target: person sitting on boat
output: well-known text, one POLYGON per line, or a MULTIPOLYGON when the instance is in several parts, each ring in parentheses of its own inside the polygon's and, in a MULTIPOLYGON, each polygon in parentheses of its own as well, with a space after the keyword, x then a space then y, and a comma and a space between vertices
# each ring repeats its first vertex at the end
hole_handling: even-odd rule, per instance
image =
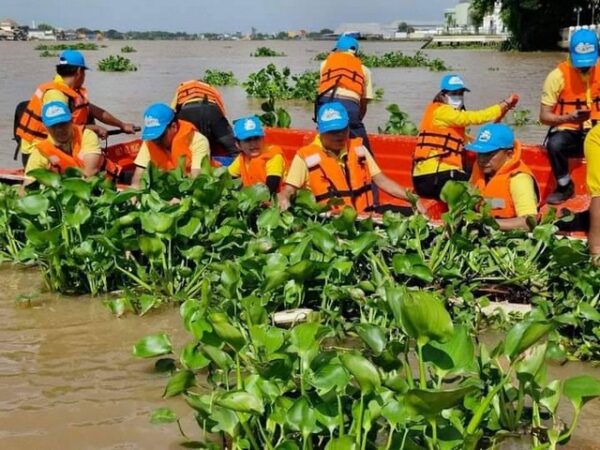
POLYGON ((586 180, 588 191, 591 196, 590 213, 590 226, 588 238, 589 250, 595 264, 600 266, 600 124, 593 127, 586 137, 584 145, 584 152, 587 163, 587 173, 586 180))
POLYGON ((599 45, 596 31, 581 29, 572 34, 570 41, 570 59, 561 63, 547 76, 544 83, 539 116, 540 122, 551 127, 546 140, 545 145, 557 186, 555 191, 545 200, 550 204, 559 204, 571 198, 575 194, 574 184, 569 173, 569 158, 583 158, 583 145, 586 133, 600 117, 600 70, 598 66, 599 45))
POLYGON ((240 177, 244 186, 249 186, 260 183, 265 184, 273 195, 278 192, 286 167, 282 149, 278 145, 264 145, 264 131, 259 118, 255 115, 240 118, 234 122, 234 133, 240 153, 228 168, 229 173, 235 177, 240 177))
POLYGON ((73 123, 72 114, 67 104, 59 101, 54 101, 44 104, 40 115, 44 125, 48 132, 48 137, 41 141, 36 141, 26 165, 25 172, 24 186, 33 183, 34 179, 26 175, 35 169, 49 169, 61 173, 70 168, 80 168, 85 176, 93 176, 102 169, 104 160, 98 136, 90 128, 84 128, 73 123))
POLYGON ((142 137, 143 142, 134 162, 136 166, 131 185, 135 188, 139 187, 143 173, 150 163, 165 171, 172 170, 183 164, 185 173, 194 177, 200 173, 203 160, 210 157, 210 149, 208 140, 190 123, 176 118, 174 110, 166 104, 156 103, 151 105, 144 111, 142 137))
POLYGON ((325 103, 335 101, 345 106, 349 116, 351 137, 361 137, 364 145, 370 150, 370 145, 368 137, 363 121, 367 111, 367 105, 374 97, 372 79, 370 70, 363 65, 357 54, 359 50, 359 43, 355 38, 348 35, 342 35, 338 40, 333 50, 321 65, 317 99, 315 105, 315 113, 325 103))
POLYGON ((221 148, 230 155, 237 155, 238 151, 233 134, 232 128, 227 118, 224 103, 220 94, 213 86, 200 80, 189 80, 179 84, 170 106, 176 111, 177 118, 192 123, 209 141, 212 150, 221 148))
POLYGON ((312 143, 298 150, 287 173, 284 186, 278 196, 279 205, 282 210, 289 208, 291 200, 299 189, 304 188, 311 190, 318 202, 324 204, 333 199, 341 199, 345 205, 351 206, 359 213, 371 211, 375 207, 372 190, 374 185, 394 197, 409 201, 409 192, 383 173, 360 138, 350 138, 349 119, 347 111, 341 103, 331 102, 321 106, 318 113, 318 128, 319 134, 312 143))
POLYGON ((518 96, 513 94, 501 102, 481 110, 469 111, 465 109, 464 100, 465 92, 470 92, 461 77, 455 74, 450 74, 443 77, 440 84, 440 90, 433 100, 427 107, 421 123, 413 158, 412 181, 416 193, 422 197, 439 200, 442 189, 447 181, 451 180, 460 181, 467 181, 469 177, 468 171, 464 164, 464 145, 467 140, 466 128, 473 125, 478 125, 493 121, 498 121, 512 108, 518 103, 518 96))
POLYGON ((50 102, 59 101, 68 105, 71 111, 73 123, 77 125, 85 126, 95 132, 100 138, 105 139, 108 131, 103 127, 92 124, 95 119, 105 124, 117 127, 129 134, 135 134, 134 125, 120 120, 102 108, 89 102, 86 88, 83 86, 85 81, 87 67, 82 53, 75 50, 66 50, 61 53, 56 69, 56 75, 52 81, 41 84, 36 90, 19 118, 16 134, 21 141, 20 148, 24 165, 26 165, 28 156, 35 147, 35 142, 46 139, 48 133, 41 119, 42 106, 50 102))
POLYGON ((529 230, 528 219, 536 219, 538 214, 538 188, 531 169, 521 160, 522 155, 521 144, 517 141, 511 128, 504 124, 489 124, 482 127, 475 142, 466 146, 467 150, 477 153, 477 160, 470 180, 473 185, 478 188, 485 201, 490 205, 492 215, 496 220, 501 230, 507 230, 520 229, 529 230))

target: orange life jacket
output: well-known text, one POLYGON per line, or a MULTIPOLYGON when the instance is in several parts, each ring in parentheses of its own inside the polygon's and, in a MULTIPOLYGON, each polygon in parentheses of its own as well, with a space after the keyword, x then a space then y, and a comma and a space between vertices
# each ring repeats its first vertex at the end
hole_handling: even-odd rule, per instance
POLYGON ((185 172, 189 173, 191 166, 191 153, 190 146, 194 135, 197 131, 193 124, 182 120, 178 120, 178 130, 172 142, 170 151, 165 150, 153 141, 145 141, 150 154, 150 159, 153 164, 159 168, 166 171, 174 169, 178 167, 180 159, 183 157, 185 158, 185 172))
MULTIPOLYGON (((531 176, 536 184, 532 170, 521 160, 522 154, 521 144, 517 141, 514 148, 512 158, 505 163, 487 182, 485 176, 477 164, 474 165, 473 172, 471 178, 471 183, 478 188, 481 194, 491 207, 492 216, 496 218, 512 218, 516 217, 516 211, 510 188, 511 177, 521 173, 525 173, 531 176)), ((535 183, 536 196, 540 191, 535 183)))
POLYGON ((186 103, 193 100, 202 101, 206 100, 215 104, 219 107, 223 116, 226 116, 224 104, 221 96, 218 91, 207 83, 197 80, 190 80, 181 83, 177 89, 176 96, 177 110, 186 103))
MULTIPOLYGON (((564 79, 564 87, 560 94, 557 102, 553 109, 553 114, 564 115, 570 114, 577 110, 588 109, 587 96, 587 91, 588 87, 580 72, 567 61, 558 65, 564 79)), ((599 63, 589 71, 588 77, 592 103, 591 108, 591 120, 600 120, 600 63, 599 63)), ((561 128, 565 128, 578 130, 582 128, 583 124, 573 122, 561 124, 561 128)))
POLYGON ((365 89, 365 76, 362 64, 359 58, 351 53, 345 52, 335 51, 328 56, 320 74, 320 79, 318 93, 321 94, 339 87, 350 90, 363 97, 365 89))
POLYGON ((90 112, 89 107, 89 103, 86 89, 82 87, 77 90, 71 88, 65 84, 52 81, 40 85, 32 96, 19 121, 16 133, 20 138, 30 142, 36 140, 45 139, 48 135, 46 128, 43 123, 41 118, 43 103, 42 103, 45 92, 49 90, 58 90, 65 94, 69 100, 69 107, 71 111, 73 123, 77 125, 84 125, 88 123, 88 119, 90 112))
POLYGON ((266 166, 269 160, 271 160, 274 156, 279 155, 283 156, 283 152, 281 148, 275 145, 269 145, 261 153, 261 154, 254 157, 250 157, 243 153, 240 153, 240 174, 243 185, 248 186, 261 183, 265 184, 267 179, 266 166))
POLYGON ((79 158, 79 153, 81 149, 82 138, 83 132, 83 128, 79 126, 73 126, 73 139, 71 145, 71 152, 70 154, 61 149, 54 144, 49 137, 42 141, 36 143, 36 147, 41 154, 49 161, 51 170, 61 173, 64 173, 67 168, 84 168, 83 160, 79 158))
POLYGON ((436 110, 446 104, 433 102, 428 105, 420 125, 420 131, 418 136, 413 159, 413 164, 430 159, 434 158, 438 159, 440 164, 443 163, 453 166, 460 170, 463 168, 463 150, 466 133, 464 127, 442 127, 434 126, 434 115, 436 110))
POLYGON ((359 213, 364 212, 373 206, 372 183, 366 160, 366 149, 361 138, 350 139, 348 146, 348 151, 342 168, 337 158, 325 152, 321 146, 313 144, 304 147, 297 151, 298 156, 304 160, 308 168, 309 174, 309 186, 318 203, 324 203, 333 198, 341 198, 345 204, 352 207, 359 213))

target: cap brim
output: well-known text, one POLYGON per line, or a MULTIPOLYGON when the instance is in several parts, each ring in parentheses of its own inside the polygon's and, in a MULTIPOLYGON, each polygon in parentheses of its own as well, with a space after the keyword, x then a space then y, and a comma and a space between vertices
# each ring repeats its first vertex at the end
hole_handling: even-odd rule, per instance
POLYGON ((571 63, 575 68, 594 67, 598 61, 598 55, 592 56, 587 55, 582 56, 571 55, 571 63))
POLYGON ((237 139, 241 141, 257 137, 265 137, 264 132, 260 131, 251 131, 253 132, 249 132, 235 136, 236 138, 237 139))
POLYGON ((446 88, 443 90, 450 92, 455 92, 460 91, 471 92, 471 90, 466 87, 461 87, 459 88, 446 88))
POLYGON ((66 117, 58 118, 59 117, 52 119, 44 121, 43 122, 44 126, 48 128, 62 123, 66 123, 70 121, 71 121, 71 117, 66 117))
POLYGON ((348 123, 344 124, 339 123, 341 124, 329 124, 322 126, 318 126, 318 131, 321 133, 325 133, 330 132, 339 131, 347 129, 349 125, 348 123))
POLYGON ((474 144, 469 144, 465 146, 465 149, 479 154, 484 154, 491 153, 502 149, 495 146, 487 145, 479 143, 472 143, 474 144))
POLYGON ((142 135, 141 136, 142 140, 154 140, 160 138, 166 130, 167 126, 165 124, 165 126, 153 128, 149 130, 145 129, 142 131, 142 135))

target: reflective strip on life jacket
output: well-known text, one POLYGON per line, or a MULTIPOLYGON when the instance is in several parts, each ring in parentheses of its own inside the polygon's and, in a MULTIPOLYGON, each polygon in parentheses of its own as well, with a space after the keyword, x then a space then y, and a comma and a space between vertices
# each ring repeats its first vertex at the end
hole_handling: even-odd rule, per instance
MULTIPOLYGON (((553 109, 553 113, 559 115, 567 115, 579 110, 588 109, 587 96, 588 85, 584 80, 580 71, 574 68, 567 60, 557 66, 563 75, 564 85, 557 102, 553 109)), ((590 119, 595 121, 600 120, 600 62, 594 68, 590 69, 588 75, 591 98, 592 103, 590 119)), ((568 122, 560 125, 561 128, 576 129, 581 129, 584 124, 573 122, 568 122)))
POLYGON ((337 87, 340 87, 354 92, 362 98, 365 91, 365 76, 362 64, 358 57, 347 52, 343 52, 335 51, 328 56, 320 74, 320 79, 318 93, 322 94, 337 87))
POLYGON ((150 155, 150 161, 159 168, 166 171, 172 170, 178 167, 180 159, 183 157, 185 158, 185 171, 189 174, 191 167, 191 154, 190 145, 197 130, 191 123, 182 120, 178 120, 178 130, 172 142, 170 150, 163 149, 153 141, 145 141, 150 155))
POLYGON ((509 160, 486 182, 485 176, 477 164, 474 165, 473 172, 471 178, 471 183, 478 188, 482 196, 490 206, 492 216, 496 218, 516 218, 516 211, 510 188, 511 178, 520 173, 525 173, 531 176, 534 181, 536 192, 539 199, 539 189, 532 171, 522 160, 522 153, 521 144, 517 141, 515 145, 511 159, 509 160))
POLYGON ((373 207, 372 182, 364 154, 360 154, 365 151, 361 137, 349 141, 347 154, 342 168, 337 158, 328 154, 318 145, 312 144, 298 150, 298 156, 304 160, 308 168, 309 174, 309 187, 318 202, 324 203, 333 198, 339 198, 343 200, 345 205, 351 206, 358 212, 364 212, 373 207))
POLYGON ((243 153, 240 153, 240 176, 244 186, 250 186, 261 183, 266 184, 267 177, 266 168, 267 162, 277 155, 281 155, 283 158, 283 150, 278 146, 272 145, 266 147, 261 153, 255 157, 250 157, 243 153))
POLYGON ((190 80, 180 84, 177 89, 176 97, 177 95, 177 108, 179 108, 189 101, 202 101, 206 100, 217 105, 224 117, 226 114, 224 104, 221 96, 217 90, 208 84, 198 80, 190 80))
POLYGON ((434 103, 428 105, 421 123, 413 160, 413 164, 435 158, 439 160, 439 164, 445 163, 462 170, 463 164, 463 154, 465 135, 465 130, 461 127, 440 127, 434 126, 434 115, 436 110, 445 105, 442 103, 434 103))
POLYGON ((31 141, 44 139, 48 136, 46 128, 43 123, 41 115, 43 105, 42 103, 44 94, 49 90, 58 90, 65 94, 69 99, 69 105, 72 115, 72 122, 77 125, 85 125, 88 120, 90 112, 89 107, 89 102, 87 96, 87 90, 83 87, 76 91, 65 84, 52 81, 41 85, 38 87, 28 103, 21 116, 16 132, 19 137, 27 141, 31 141))

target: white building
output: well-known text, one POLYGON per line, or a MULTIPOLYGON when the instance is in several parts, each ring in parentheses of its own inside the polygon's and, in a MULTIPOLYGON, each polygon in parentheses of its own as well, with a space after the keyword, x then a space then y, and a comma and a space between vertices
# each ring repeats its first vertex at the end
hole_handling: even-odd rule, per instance
POLYGON ((479 29, 479 32, 483 34, 493 34, 491 35, 500 34, 504 35, 508 34, 506 26, 503 21, 501 12, 502 8, 502 1, 496 1, 492 12, 484 16, 482 25, 479 29))
POLYGON ((499 0, 495 1, 493 10, 484 16, 481 26, 473 22, 471 11, 471 6, 472 0, 460 0, 458 4, 453 8, 446 9, 444 13, 445 31, 450 34, 488 34, 495 35, 497 34, 504 35, 508 34, 506 26, 503 21, 502 16, 502 1, 499 0))
POLYGON ((28 40, 35 40, 52 41, 56 41, 57 37, 53 30, 48 30, 30 29, 28 32, 28 40))
POLYGON ((17 35, 19 31, 19 26, 13 19, 7 18, 0 21, 0 40, 15 40, 17 35))

